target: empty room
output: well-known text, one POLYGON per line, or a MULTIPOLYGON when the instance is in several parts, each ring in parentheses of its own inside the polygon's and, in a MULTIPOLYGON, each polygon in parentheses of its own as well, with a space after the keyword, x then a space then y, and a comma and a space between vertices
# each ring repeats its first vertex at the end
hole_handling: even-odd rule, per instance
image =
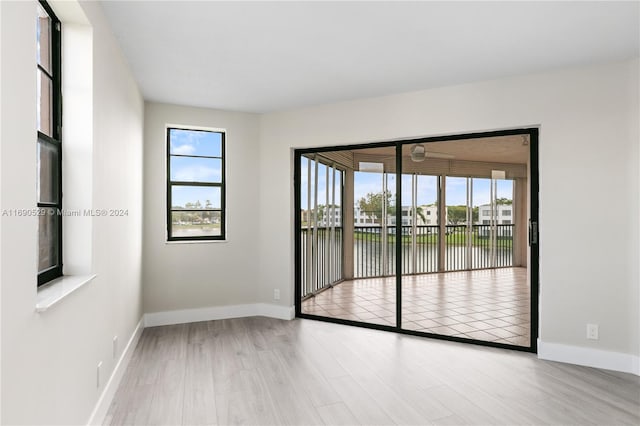
POLYGON ((564 2, 322 1, 167 1, 0 0, 0 423, 8 425, 488 425, 640 425, 640 1, 564 2))

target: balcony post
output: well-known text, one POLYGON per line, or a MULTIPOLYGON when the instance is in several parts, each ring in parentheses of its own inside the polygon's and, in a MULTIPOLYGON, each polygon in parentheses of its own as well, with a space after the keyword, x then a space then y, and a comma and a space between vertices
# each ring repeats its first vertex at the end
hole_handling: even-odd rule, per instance
POLYGON ((382 192, 383 196, 382 201, 382 213, 380 233, 381 241, 381 246, 382 260, 380 272, 381 276, 388 276, 388 255, 387 251, 388 247, 388 214, 386 198, 387 194, 387 172, 382 172, 382 192))
POLYGON ((307 225, 306 240, 306 261, 304 290, 304 296, 312 292, 313 261, 312 260, 312 244, 313 238, 312 233, 313 231, 311 226, 312 220, 312 213, 311 209, 312 205, 311 197, 312 197, 311 191, 312 173, 311 169, 313 162, 311 157, 307 157, 307 204, 306 221, 307 225))
POLYGON ((415 274, 417 271, 417 204, 417 177, 416 173, 412 173, 411 178, 412 185, 411 224, 411 272, 415 274))
POLYGON ((446 192, 445 188, 446 184, 446 175, 439 175, 439 185, 437 205, 438 205, 438 224, 439 228, 438 235, 438 271, 443 273, 446 269, 446 226, 447 222, 446 207, 446 192))
POLYGON ((527 225, 528 221, 527 192, 528 187, 526 178, 516 178, 514 186, 512 217, 513 229, 513 266, 527 266, 527 225))
POLYGON ((343 231, 343 279, 354 279, 354 169, 346 169, 344 176, 343 213, 342 221, 343 231))
POLYGON ((465 245, 466 243, 466 269, 471 270, 473 269, 473 200, 473 178, 467 177, 466 182, 467 197, 466 216, 467 224, 465 233, 466 237, 465 245))

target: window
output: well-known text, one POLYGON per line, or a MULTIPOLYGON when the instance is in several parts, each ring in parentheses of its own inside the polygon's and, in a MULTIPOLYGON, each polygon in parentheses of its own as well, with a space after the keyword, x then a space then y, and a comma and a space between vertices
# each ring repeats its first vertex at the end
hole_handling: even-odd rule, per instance
POLYGON ((61 90, 61 31, 60 22, 46 1, 39 1, 36 28, 37 61, 37 184, 38 230, 38 273, 37 284, 40 286, 62 275, 62 222, 60 212, 62 208, 62 189, 61 90))
POLYGON ((482 212, 482 216, 489 216, 491 215, 491 211, 489 210, 483 210, 482 212))
POLYGON ((503 210, 502 212, 502 216, 511 216, 511 210, 503 210))
POLYGON ((225 240, 225 132, 215 131, 175 128, 167 128, 167 235, 169 241, 194 240, 225 240))
POLYGON ((511 220, 504 219, 506 220, 502 220, 502 224, 508 225, 511 224, 511 220))

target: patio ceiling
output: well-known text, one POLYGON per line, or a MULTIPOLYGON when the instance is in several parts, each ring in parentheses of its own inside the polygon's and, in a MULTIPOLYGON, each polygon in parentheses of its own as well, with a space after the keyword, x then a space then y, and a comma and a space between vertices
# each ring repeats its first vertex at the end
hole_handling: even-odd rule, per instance
MULTIPOLYGON (((528 140, 528 136, 518 135, 504 136, 461 140, 455 141, 433 142, 425 144, 425 150, 439 153, 453 155, 452 159, 463 161, 471 161, 497 163, 518 164, 527 164, 529 153, 528 140)), ((383 148, 368 148, 356 151, 360 154, 365 154, 373 156, 379 156, 381 160, 395 156, 395 147, 385 147, 383 148)), ((411 149, 414 144, 407 144, 403 146, 403 157, 409 158, 411 149)))

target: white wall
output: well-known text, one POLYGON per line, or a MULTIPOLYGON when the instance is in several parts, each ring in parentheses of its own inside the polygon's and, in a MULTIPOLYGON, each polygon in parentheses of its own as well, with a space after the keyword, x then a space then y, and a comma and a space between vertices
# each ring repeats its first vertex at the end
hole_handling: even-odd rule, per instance
MULTIPOLYGON (((91 24, 93 41, 92 140, 88 141, 92 152, 92 176, 88 176, 93 204, 84 208, 128 208, 128 217, 96 218, 92 221, 92 238, 87 242, 92 253, 91 269, 98 277, 44 313, 36 313, 37 222, 32 218, 0 217, 2 226, 0 269, 1 287, 2 399, 2 424, 85 424, 92 412, 116 361, 112 354, 112 338, 117 335, 120 341, 118 357, 142 316, 141 290, 142 162, 143 101, 126 63, 109 29, 99 4, 88 1, 74 11, 91 24), (102 386, 96 387, 96 367, 102 361, 102 386)), ((1 184, 0 200, 3 209, 32 208, 36 205, 36 146, 35 1, 25 2, 1 2, 0 49, 2 58, 0 110, 2 156, 0 160, 1 184)), ((56 10, 64 21, 66 17, 63 6, 56 10)))
POLYGON ((639 111, 638 104, 638 60, 628 62, 450 87, 269 114, 261 116, 260 153, 260 290, 263 301, 269 301, 274 288, 280 288, 284 304, 293 304, 293 179, 292 148, 326 146, 381 141, 391 139, 482 131, 540 125, 540 250, 541 319, 540 336, 543 341, 638 356, 639 350, 639 316, 638 227, 640 182, 638 176, 639 111), (585 338, 586 323, 600 323, 600 341, 589 341, 585 338), (605 210, 607 221, 615 226, 603 228, 602 213, 591 206, 609 204, 616 207, 605 210), (566 221, 567 205, 577 213, 566 221))
MULTIPOLYGON (((112 337, 119 335, 120 352, 144 313, 257 303, 293 304, 293 148, 367 142, 401 138, 540 125, 541 329, 541 339, 546 342, 638 355, 640 350, 639 305, 640 215, 638 61, 423 91, 316 107, 261 116, 143 102, 126 63, 110 33, 99 4, 87 1, 81 5, 93 30, 92 155, 91 198, 93 208, 128 209, 128 217, 96 218, 92 221, 91 264, 97 278, 43 314, 35 313, 36 221, 32 218, 0 217, 1 417, 2 424, 85 424, 103 388, 96 388, 96 364, 102 360, 105 379, 113 370, 112 337), (165 244, 165 127, 166 123, 225 128, 227 132, 228 241, 223 243, 165 244), (614 226, 596 234, 589 230, 602 223, 600 211, 585 207, 605 201, 617 206, 604 213, 614 226), (600 323, 601 340, 585 341, 585 323, 600 323), (582 212, 569 222, 564 219, 567 204, 582 212), (282 301, 273 302, 274 288, 281 290, 282 301), (143 202, 143 154, 145 159, 143 202)), ((30 208, 35 205, 35 2, 0 2, 0 208, 30 208)))
POLYGON ((251 304, 260 301, 257 292, 259 279, 258 274, 258 228, 259 216, 264 213, 258 207, 258 134, 258 117, 254 114, 228 112, 153 103, 147 103, 145 109, 144 234, 144 311, 152 313, 217 306, 251 304), (226 129, 226 176, 227 242, 186 243, 166 242, 166 138, 165 128, 167 124, 226 129))

